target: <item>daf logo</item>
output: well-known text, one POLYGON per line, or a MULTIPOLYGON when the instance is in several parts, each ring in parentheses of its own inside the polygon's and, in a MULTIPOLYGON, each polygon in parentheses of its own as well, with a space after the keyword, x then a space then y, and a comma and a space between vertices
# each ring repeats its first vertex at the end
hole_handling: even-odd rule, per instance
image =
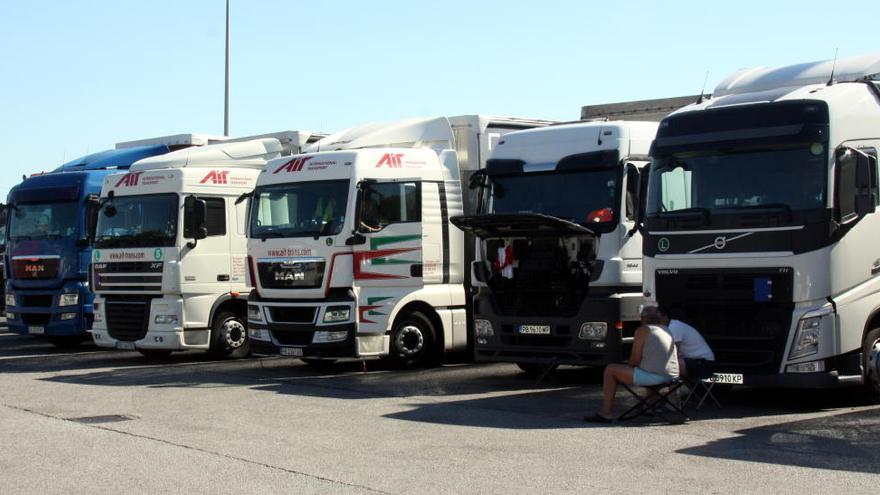
POLYGON ((713 244, 716 249, 718 250, 722 250, 726 247, 727 241, 726 237, 720 236, 715 239, 713 244))

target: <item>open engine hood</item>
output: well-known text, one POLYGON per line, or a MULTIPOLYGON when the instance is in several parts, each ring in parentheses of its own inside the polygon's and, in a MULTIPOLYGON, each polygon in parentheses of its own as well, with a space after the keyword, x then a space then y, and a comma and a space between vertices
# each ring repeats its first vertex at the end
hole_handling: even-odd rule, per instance
POLYGON ((578 235, 597 236, 594 232, 579 224, 552 216, 534 213, 518 213, 516 214, 496 214, 457 216, 450 219, 453 224, 462 230, 484 239, 500 238, 507 237, 552 236, 565 237, 578 235))

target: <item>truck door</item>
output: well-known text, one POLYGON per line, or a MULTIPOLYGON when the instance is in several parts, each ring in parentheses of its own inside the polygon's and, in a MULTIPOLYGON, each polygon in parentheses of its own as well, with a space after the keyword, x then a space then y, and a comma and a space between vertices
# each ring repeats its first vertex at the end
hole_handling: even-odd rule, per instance
POLYGON ((385 288, 419 287, 423 285, 422 272, 423 268, 421 203, 422 183, 415 179, 397 179, 395 180, 365 181, 359 185, 356 219, 356 234, 353 238, 354 270, 354 283, 360 287, 385 288))

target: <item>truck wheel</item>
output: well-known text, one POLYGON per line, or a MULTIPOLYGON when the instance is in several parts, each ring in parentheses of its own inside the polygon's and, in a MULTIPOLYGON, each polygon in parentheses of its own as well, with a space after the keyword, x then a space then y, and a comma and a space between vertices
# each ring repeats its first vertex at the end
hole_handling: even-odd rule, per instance
POLYGON ((78 347, 86 338, 83 336, 49 336, 48 341, 58 348, 66 349, 70 349, 78 347))
POLYGON ((167 358, 171 355, 172 351, 168 350, 156 350, 142 349, 138 349, 138 351, 145 358, 149 360, 159 360, 167 358))
MULTIPOLYGON (((536 376, 543 372, 545 365, 538 363, 532 363, 518 362, 517 365, 520 369, 528 375, 532 376, 536 376)), ((549 372, 555 371, 558 367, 558 364, 553 364, 549 372)))
POLYGON ((413 368, 421 365, 432 364, 436 354, 435 345, 435 330, 430 320, 422 313, 414 311, 399 318, 392 331, 389 353, 392 359, 400 363, 404 368, 413 368))
POLYGON ((862 366, 863 370, 863 381, 864 387, 867 393, 872 400, 880 400, 880 328, 870 330, 864 339, 862 352, 863 360, 862 366))
POLYGON ((216 358, 226 358, 237 359, 245 357, 249 354, 249 341, 245 322, 243 317, 229 311, 218 312, 215 316, 212 326, 209 353, 216 358))

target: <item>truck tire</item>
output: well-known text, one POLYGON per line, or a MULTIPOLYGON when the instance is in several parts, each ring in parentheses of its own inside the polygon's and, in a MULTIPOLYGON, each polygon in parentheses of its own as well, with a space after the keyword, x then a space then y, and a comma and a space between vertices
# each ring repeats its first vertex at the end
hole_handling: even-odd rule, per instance
POLYGON ((146 349, 138 349, 138 351, 142 356, 148 360, 161 360, 167 358, 171 355, 172 351, 168 350, 162 350, 158 349, 154 350, 146 349))
POLYGON ((405 368, 413 368, 425 365, 435 364, 438 352, 435 348, 436 339, 435 329, 429 318, 417 311, 413 311, 398 318, 391 333, 390 346, 389 350, 390 358, 405 368))
POLYGON ((211 331, 211 341, 209 349, 209 353, 216 358, 223 358, 238 359, 243 358, 249 355, 250 342, 247 333, 245 318, 230 311, 221 311, 216 314, 213 321, 211 331))
POLYGON ((75 335, 77 336, 49 336, 48 341, 58 348, 67 349, 72 349, 77 347, 87 338, 83 336, 75 335))
POLYGON ((862 356, 863 384, 866 393, 871 400, 876 401, 880 400, 880 328, 875 328, 868 332, 863 342, 862 356))

